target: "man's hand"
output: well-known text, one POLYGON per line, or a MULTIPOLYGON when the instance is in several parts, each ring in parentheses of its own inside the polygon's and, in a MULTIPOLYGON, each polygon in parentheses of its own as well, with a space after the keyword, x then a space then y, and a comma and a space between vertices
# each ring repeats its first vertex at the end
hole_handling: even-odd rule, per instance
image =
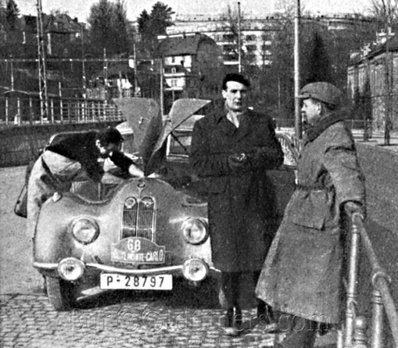
POLYGON ((247 155, 244 153, 237 153, 228 156, 228 164, 232 171, 245 171, 249 169, 249 161, 247 155))
POLYGON ((130 175, 136 177, 144 177, 144 173, 140 168, 133 164, 131 164, 128 170, 130 175))
POLYGON ((365 208, 359 203, 352 201, 348 201, 344 204, 344 208, 346 212, 349 216, 351 216, 355 213, 359 213, 363 218, 364 219, 366 215, 365 208))

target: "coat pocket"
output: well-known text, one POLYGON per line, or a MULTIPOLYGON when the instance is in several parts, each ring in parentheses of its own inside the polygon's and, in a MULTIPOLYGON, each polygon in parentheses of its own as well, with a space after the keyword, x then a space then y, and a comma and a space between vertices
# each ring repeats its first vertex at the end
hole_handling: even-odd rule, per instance
POLYGON ((323 229, 325 225, 325 222, 329 214, 329 207, 327 193, 325 190, 311 190, 309 191, 296 191, 294 198, 288 208, 288 215, 291 222, 298 225, 319 230, 323 229))

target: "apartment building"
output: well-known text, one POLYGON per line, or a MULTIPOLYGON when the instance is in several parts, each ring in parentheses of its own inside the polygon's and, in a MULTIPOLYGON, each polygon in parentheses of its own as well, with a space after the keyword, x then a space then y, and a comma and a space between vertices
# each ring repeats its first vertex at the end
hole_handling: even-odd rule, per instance
MULTIPOLYGON (((238 27, 237 19, 225 14, 204 15, 200 14, 192 15, 185 15, 177 14, 174 21, 174 25, 167 28, 167 34, 170 35, 199 33, 207 35, 214 40, 221 49, 224 65, 238 65, 239 61, 238 46, 238 27)), ((247 64, 256 65, 260 67, 268 66, 272 64, 273 56, 273 43, 277 34, 283 27, 287 20, 293 22, 293 18, 288 18, 278 12, 273 15, 256 16, 252 14, 243 16, 240 22, 240 32, 241 54, 247 64)), ((365 25, 372 23, 372 18, 361 16, 354 14, 348 14, 346 15, 306 15, 302 16, 301 21, 302 25, 319 25, 337 33, 338 36, 343 31, 351 29, 359 23, 365 25)))

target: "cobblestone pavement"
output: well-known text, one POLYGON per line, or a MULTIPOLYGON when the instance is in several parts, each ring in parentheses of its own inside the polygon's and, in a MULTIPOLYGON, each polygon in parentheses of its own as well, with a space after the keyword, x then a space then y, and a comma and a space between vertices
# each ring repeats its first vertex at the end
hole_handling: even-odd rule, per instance
MULTIPOLYGON (((1 347, 57 348, 98 347, 202 347, 270 347, 281 335, 263 334, 264 326, 259 325, 249 330, 239 338, 231 338, 224 335, 220 323, 223 311, 218 308, 189 307, 181 303, 175 303, 175 296, 158 296, 154 297, 142 296, 135 299, 130 295, 109 295, 69 312, 58 312, 53 309, 44 295, 24 295, 4 295, 0 296, 1 304, 1 326, 0 333, 1 347)), ((245 326, 250 328, 250 319, 254 317, 254 311, 245 310, 244 314, 245 326)))
MULTIPOLYGON (((221 327, 223 310, 213 303, 209 295, 203 304, 203 293, 193 291, 189 295, 186 288, 182 290, 187 296, 181 296, 182 292, 157 294, 122 292, 111 292, 81 303, 78 308, 68 312, 58 312, 53 309, 45 295, 32 295, 26 294, 0 295, 0 346, 4 348, 62 348, 127 347, 131 348, 148 347, 190 348, 201 347, 272 347, 275 342, 283 339, 283 333, 275 334, 265 334, 263 324, 255 325, 255 310, 243 310, 245 332, 238 339, 225 336, 221 327)), ((334 347, 336 337, 332 334, 318 339, 317 346, 334 347)))

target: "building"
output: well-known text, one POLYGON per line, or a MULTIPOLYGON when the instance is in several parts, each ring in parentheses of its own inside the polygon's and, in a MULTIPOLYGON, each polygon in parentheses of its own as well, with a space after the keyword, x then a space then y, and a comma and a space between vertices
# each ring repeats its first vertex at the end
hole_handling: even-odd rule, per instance
MULTIPOLYGON (((73 78, 81 76, 82 66, 82 62, 74 62, 73 66, 69 59, 74 58, 80 59, 82 55, 82 37, 86 31, 85 24, 78 22, 77 18, 72 19, 68 14, 49 15, 43 14, 43 39, 45 42, 47 62, 47 75, 48 89, 50 93, 59 94, 59 84, 61 81, 63 87, 68 88, 65 92, 67 96, 71 96, 76 93, 72 89, 73 78)), ((38 49, 37 26, 37 16, 25 15, 18 18, 18 22, 15 30, 0 32, 1 36, 0 43, 0 85, 22 90, 29 92, 35 92, 38 88, 38 67, 37 63, 38 49)))
POLYGON ((350 94, 353 99, 357 93, 363 96, 371 98, 372 118, 372 126, 373 130, 384 130, 387 111, 393 129, 398 126, 398 35, 395 35, 390 32, 388 36, 388 43, 386 33, 380 33, 376 42, 366 45, 360 52, 354 52, 351 56, 350 62, 347 73, 347 83, 350 94), (365 91, 367 83, 369 91, 365 91), (388 71, 385 66, 389 67, 388 71))
POLYGON ((164 75, 164 89, 165 99, 168 99, 171 104, 174 100, 179 98, 196 97, 204 98, 213 97, 217 95, 220 82, 218 75, 222 66, 221 55, 219 48, 213 39, 203 34, 182 34, 178 35, 174 35, 159 37, 160 41, 158 51, 162 60, 164 75))
MULTIPOLYGON (((238 28, 236 18, 232 18, 227 14, 203 15, 198 14, 196 15, 176 15, 174 25, 167 28, 167 34, 170 35, 202 33, 213 39, 221 49, 224 65, 239 65, 238 44, 238 28)), ((255 65, 259 67, 271 66, 273 58, 273 42, 277 34, 283 27, 286 22, 294 19, 286 17, 286 15, 275 13, 276 14, 264 16, 244 15, 240 22, 241 57, 245 60, 246 64, 255 65)), ((347 30, 351 30, 360 23, 362 25, 367 25, 372 23, 372 18, 361 16, 354 14, 346 15, 308 15, 302 16, 301 21, 302 25, 320 25, 338 34, 347 30)))

